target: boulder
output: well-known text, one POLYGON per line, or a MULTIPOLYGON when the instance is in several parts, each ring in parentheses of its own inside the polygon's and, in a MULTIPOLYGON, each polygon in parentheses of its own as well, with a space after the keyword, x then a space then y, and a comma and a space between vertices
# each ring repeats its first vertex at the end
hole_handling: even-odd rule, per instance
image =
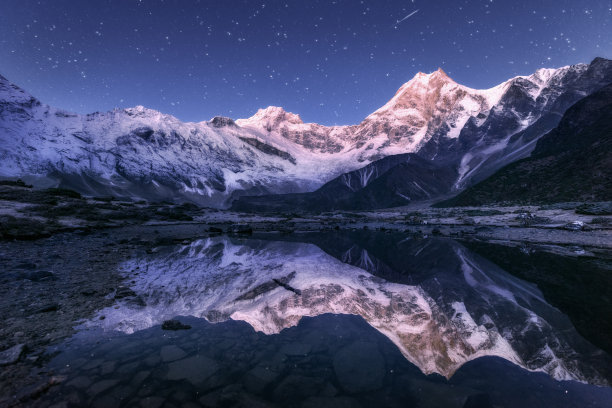
POLYGON ((184 324, 177 320, 171 319, 173 320, 167 320, 163 322, 161 326, 162 330, 170 330, 174 331, 181 330, 186 330, 191 329, 191 325, 184 324))
POLYGON ((584 229, 586 227, 585 226, 584 222, 580 221, 573 221, 569 223, 568 223, 563 226, 564 229, 574 231, 580 231, 584 229))
POLYGON ((228 227, 228 231, 229 233, 240 234, 252 234, 253 230, 251 226, 247 224, 234 224, 228 227))
POLYGON ((14 363, 18 361, 23 352, 24 352, 25 346, 24 344, 18 344, 8 349, 0 352, 0 366, 9 365, 14 363))
POLYGON ((340 350, 334 358, 333 365, 338 382, 342 389, 349 393, 359 393, 373 391, 382 388, 385 372, 385 362, 383 357, 375 344, 367 342, 358 341, 340 350))
POLYGON ((25 279, 35 282, 48 281, 56 280, 57 279, 55 275, 51 272, 42 270, 41 271, 37 271, 31 272, 25 275, 25 279))

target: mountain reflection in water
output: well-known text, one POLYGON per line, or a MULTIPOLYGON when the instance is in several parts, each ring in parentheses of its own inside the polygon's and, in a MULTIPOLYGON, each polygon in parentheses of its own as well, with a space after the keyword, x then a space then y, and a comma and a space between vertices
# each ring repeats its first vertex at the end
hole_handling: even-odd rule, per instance
POLYGON ((457 242, 447 239, 396 239, 392 242, 377 240, 375 233, 348 234, 296 235, 291 237, 295 242, 271 240, 280 238, 244 239, 221 236, 203 239, 174 247, 160 247, 156 253, 146 254, 123 265, 123 271, 137 297, 120 301, 119 305, 102 310, 86 326, 131 333, 152 327, 176 316, 192 316, 206 318, 209 322, 245 321, 259 332, 270 335, 298 325, 303 316, 315 317, 326 314, 357 315, 392 342, 406 359, 426 374, 437 373, 449 378, 465 363, 483 356, 495 356, 532 371, 541 371, 558 380, 574 380, 601 385, 609 384, 610 357, 580 337, 565 314, 547 303, 536 286, 514 277, 457 242))

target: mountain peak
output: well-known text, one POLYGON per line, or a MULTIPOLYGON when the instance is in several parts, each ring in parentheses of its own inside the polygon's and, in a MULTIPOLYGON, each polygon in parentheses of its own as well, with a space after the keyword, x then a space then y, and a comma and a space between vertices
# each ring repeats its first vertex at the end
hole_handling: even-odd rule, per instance
POLYGON ((398 100, 399 99, 420 99, 431 90, 436 89, 440 89, 446 85, 457 85, 457 83, 453 80, 440 68, 435 71, 427 74, 419 71, 412 79, 401 86, 391 100, 384 108, 390 103, 398 100))
POLYGON ((142 105, 138 105, 136 106, 123 109, 125 112, 132 116, 149 116, 161 114, 160 112, 146 107, 142 105))
POLYGON ((430 73, 419 72, 412 78, 413 79, 406 84, 408 84, 414 81, 423 82, 428 82, 432 80, 439 80, 451 82, 454 82, 446 73, 440 66, 437 70, 430 73))
POLYGON ((6 78, 0 74, 0 101, 9 101, 15 103, 27 104, 34 105, 40 105, 39 101, 23 89, 16 85, 6 78))
POLYGON ((256 114, 256 116, 258 115, 267 117, 271 117, 282 116, 288 113, 284 109, 284 108, 277 106, 269 106, 265 108, 260 108, 256 114))
POLYGON ((589 65, 600 64, 605 64, 610 63, 611 60, 601 57, 595 57, 591 62, 589 65))
POLYGON ((439 68, 434 72, 431 75, 438 77, 444 77, 450 79, 450 78, 446 73, 441 67, 437 67, 439 68))
POLYGON ((282 107, 274 106, 269 106, 266 108, 259 109, 254 115, 247 119, 241 119, 237 122, 242 125, 247 124, 259 123, 268 128, 276 128, 280 123, 303 124, 303 122, 299 115, 294 113, 285 111, 282 107))

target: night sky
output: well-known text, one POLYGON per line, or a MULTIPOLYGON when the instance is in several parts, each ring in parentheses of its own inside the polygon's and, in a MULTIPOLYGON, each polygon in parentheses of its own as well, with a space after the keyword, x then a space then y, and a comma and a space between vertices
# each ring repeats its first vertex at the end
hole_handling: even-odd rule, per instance
POLYGON ((218 114, 236 118, 252 116, 258 108, 274 104, 299 114, 306 121, 327 124, 355 124, 390 99, 398 88, 420 71, 429 72, 441 67, 458 82, 474 88, 488 88, 516 75, 529 74, 541 67, 554 67, 590 61, 597 56, 612 58, 612 0, 468 0, 418 0, 254 1, 222 0, 198 1, 176 0, 56 0, 50 1, 2 0, 0 15, 0 73, 48 104, 82 113, 142 105, 191 121, 207 120, 218 114))

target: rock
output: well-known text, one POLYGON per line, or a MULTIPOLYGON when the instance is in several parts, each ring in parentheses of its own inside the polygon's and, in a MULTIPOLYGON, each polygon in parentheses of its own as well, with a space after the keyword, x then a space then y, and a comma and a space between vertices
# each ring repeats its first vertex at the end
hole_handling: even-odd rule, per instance
POLYGON ((104 360, 100 359, 92 359, 82 366, 82 369, 87 370, 91 370, 100 367, 104 362, 104 360))
POLYGON ((110 395, 101 395, 100 397, 93 400, 90 405, 93 408, 108 408, 117 407, 121 401, 116 398, 110 395))
POLYGON ((234 120, 228 117, 219 116, 215 116, 210 122, 211 123, 213 127, 217 128, 228 127, 235 127, 237 126, 234 121, 234 120))
POLYGON ((120 382, 118 381, 120 380, 106 379, 108 380, 103 380, 98 382, 94 384, 88 389, 87 393, 90 395, 96 395, 105 391, 111 388, 120 382))
POLYGON ((37 384, 21 389, 18 393, 16 397, 20 402, 24 403, 29 400, 34 400, 38 398, 43 394, 47 392, 52 386, 59 384, 66 380, 66 377, 58 375, 59 376, 52 376, 46 380, 37 384))
POLYGON ((136 306, 144 307, 146 306, 146 302, 144 300, 141 296, 132 296, 134 297, 129 297, 128 302, 130 304, 136 306))
POLYGON ((152 367, 158 365, 161 360, 159 356, 160 355, 154 354, 145 358, 143 361, 147 366, 152 367))
POLYGON ((460 217, 459 220, 465 225, 475 225, 476 223, 474 219, 469 217, 460 217))
POLYGON ((161 326, 162 330, 170 330, 174 331, 179 330, 184 330, 191 329, 191 325, 184 324, 177 320, 171 319, 173 320, 167 320, 163 322, 161 326))
POLYGON ((585 255, 586 253, 585 249, 579 246, 569 246, 568 249, 569 250, 578 255, 585 255))
POLYGON ((518 213, 518 215, 514 218, 519 221, 525 220, 529 220, 535 217, 534 215, 528 212, 523 212, 525 213, 518 213))
POLYGON ((86 388, 90 386, 92 382, 88 377, 84 376, 80 376, 75 378, 66 384, 69 386, 82 389, 86 388))
POLYGON ((33 263, 26 262, 22 262, 15 267, 17 269, 28 270, 32 270, 37 268, 37 265, 33 263))
MULTIPOLYGON (((275 289, 279 286, 276 282, 272 281, 273 282, 266 282, 255 287, 242 294, 235 299, 235 301, 251 300, 256 298, 256 297, 275 289)), ((214 320, 212 319, 207 319, 212 322, 226 320, 222 317, 219 319, 214 320)))
POLYGON ((564 225, 563 228, 567 230, 578 231, 579 231, 583 230, 585 226, 584 222, 580 221, 573 221, 569 223, 564 225))
POLYGON ((215 373, 219 368, 218 364, 213 360, 203 355, 197 355, 192 357, 170 363, 167 376, 167 380, 186 380, 196 386, 202 385, 205 381, 207 379, 215 373))
POLYGON ((141 407, 150 408, 158 408, 164 405, 165 399, 160 397, 154 396, 150 397, 147 397, 143 399, 139 402, 141 407))
POLYGON ((252 231, 252 227, 247 224, 235 224, 228 227, 228 231, 229 233, 240 234, 252 234, 253 230, 252 231))
POLYGON ((301 296, 301 290, 293 287, 291 286, 283 280, 281 279, 275 279, 274 277, 273 282, 282 287, 296 294, 301 296))
POLYGON ((45 313, 59 310, 60 306, 59 304, 53 303, 54 304, 49 304, 45 305, 40 308, 35 310, 33 313, 34 314, 45 313))
POLYGON ((150 371, 144 370, 137 372, 132 378, 132 380, 130 384, 135 388, 139 388, 144 381, 149 377, 150 373, 150 371))
POLYGON ((114 298, 116 299, 120 299, 128 297, 135 297, 136 293, 131 289, 127 287, 121 286, 116 290, 116 292, 114 298))
POLYGON ((56 276, 51 272, 47 271, 34 271, 36 272, 31 272, 25 275, 25 279, 35 282, 57 280, 56 276))
POLYGON ((334 358, 333 365, 335 373, 341 388, 350 393, 355 393, 372 391, 382 387, 385 373, 385 363, 383 358, 375 344, 364 342, 355 342, 339 351, 334 358))
POLYGON ((528 212, 524 212, 518 214, 515 218, 519 223, 522 227, 528 227, 537 224, 549 224, 551 219, 544 217, 536 216, 536 215, 528 212))
POLYGON ((283 379, 273 391, 273 396, 274 400, 284 406, 288 405, 293 402, 305 399, 312 396, 318 395, 324 386, 323 379, 294 374, 290 374, 283 379))
POLYGON ((25 344, 18 344, 8 349, 0 352, 0 366, 12 364, 18 361, 23 352, 25 348, 25 344))
POLYGON ((474 231, 477 233, 489 233, 494 231, 494 229, 492 227, 488 226, 479 226, 474 229, 474 231))
POLYGON ((576 208, 575 212, 579 214, 594 215, 612 215, 612 202, 602 202, 598 203, 586 203, 576 208))
POLYGON ((199 399, 200 405, 207 407, 238 407, 261 408, 269 408, 273 406, 270 402, 259 399, 243 391, 245 390, 237 384, 232 384, 208 393, 199 399))
POLYGON ((105 361, 101 366, 101 375, 105 376, 111 373, 115 370, 116 364, 114 361, 105 361))
POLYGON ((160 352, 160 356, 163 362, 169 362, 181 359, 188 355, 187 353, 176 345, 167 345, 162 347, 160 352))
POLYGON ((244 378, 244 385, 247 390, 252 393, 259 394, 263 393, 265 389, 268 385, 274 383, 280 374, 265 367, 258 366, 247 372, 244 378))

